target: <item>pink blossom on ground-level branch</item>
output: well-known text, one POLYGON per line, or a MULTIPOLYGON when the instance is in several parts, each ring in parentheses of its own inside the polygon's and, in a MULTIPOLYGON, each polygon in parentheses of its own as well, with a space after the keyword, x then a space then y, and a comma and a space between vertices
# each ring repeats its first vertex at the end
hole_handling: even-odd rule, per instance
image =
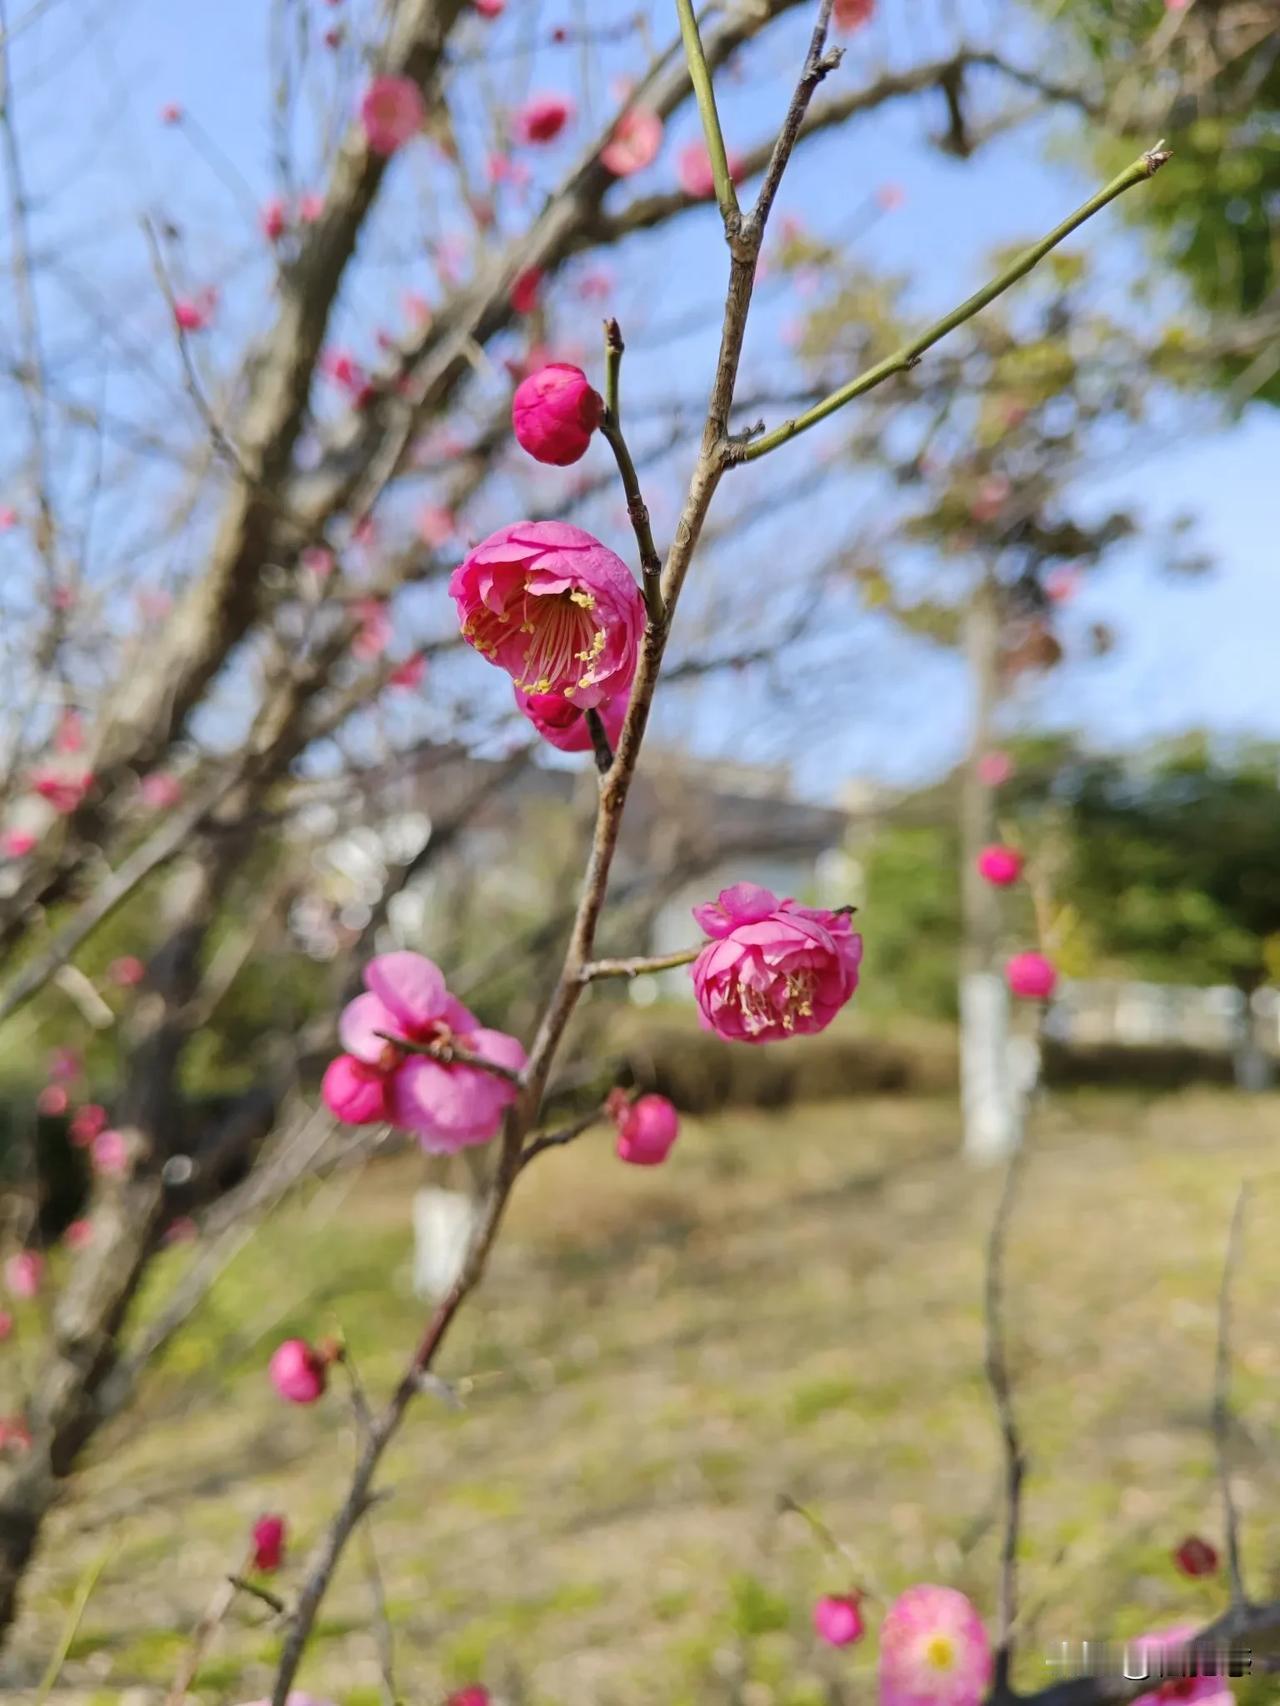
POLYGON ((831 1645, 839 1647, 853 1644, 862 1637, 865 1627, 860 1608, 860 1600, 858 1594, 840 1595, 827 1595, 818 1599, 813 1610, 814 1629, 821 1639, 831 1645))
POLYGON ((618 1133, 616 1151, 619 1159, 632 1165, 649 1166, 658 1165, 665 1161, 679 1134, 679 1118, 676 1108, 668 1098, 656 1094, 646 1094, 629 1103, 624 1100, 616 1108, 614 1115, 618 1133))
POLYGON ((643 599, 635 581, 624 562, 592 535, 561 521, 515 523, 489 536, 471 552, 451 577, 449 591, 457 606, 463 639, 512 676, 519 690, 531 694, 561 694, 583 708, 594 708, 630 687, 644 623, 643 599))
POLYGON ((447 991, 440 969, 424 956, 405 951, 375 957, 364 970, 366 992, 345 1007, 338 1028, 345 1052, 329 1065, 321 1087, 325 1102, 337 1117, 355 1125, 385 1120, 416 1135, 427 1152, 446 1153, 490 1140, 498 1131, 504 1111, 516 1097, 516 1087, 506 1076, 479 1067, 409 1052, 398 1043, 449 1046, 515 1074, 525 1066, 525 1050, 515 1037, 486 1028, 447 991))
MULTIPOLYGON (((557 749, 566 752, 584 752, 592 750, 593 744, 584 708, 560 694, 529 695, 515 688, 516 704, 540 736, 557 749)), ((595 708, 598 712, 610 747, 616 749, 626 715, 627 695, 623 693, 595 708)))
POLYGON ((893 1602, 885 1616, 880 1633, 880 1706, 979 1706, 992 1677, 993 1663, 989 1639, 975 1608, 965 1596, 952 1588, 921 1584, 908 1589, 893 1602))
POLYGON ((523 449, 537 461, 554 466, 567 466, 578 461, 585 453, 603 415, 603 401, 580 368, 569 363, 550 363, 523 379, 513 395, 512 418, 515 437, 523 449))
POLYGON ((985 881, 997 887, 1009 886, 1016 882, 1023 868, 1023 856, 1018 850, 1004 845, 995 844, 982 849, 977 859, 977 869, 985 881))
POLYGON ((29 1300, 35 1297, 40 1289, 44 1272, 44 1257, 37 1252, 24 1250, 11 1255, 5 1263, 4 1273, 6 1286, 12 1295, 18 1299, 29 1300))
POLYGON ((324 1394, 327 1384, 327 1363, 324 1356, 304 1340, 290 1339, 281 1343, 271 1357, 268 1370, 271 1381, 279 1395, 292 1403, 307 1404, 315 1402, 324 1394))
POLYGON ((1057 982, 1057 971, 1051 961, 1038 952, 1028 951, 1011 956, 1005 967, 1006 982, 1012 994, 1022 999, 1047 1000, 1052 996, 1057 982))
POLYGON ((780 900, 768 890, 747 882, 722 891, 715 902, 693 908, 694 919, 711 939, 690 969, 703 1025, 729 1040, 762 1043, 824 1030, 857 989, 862 943, 845 914, 801 907, 792 899, 780 900))

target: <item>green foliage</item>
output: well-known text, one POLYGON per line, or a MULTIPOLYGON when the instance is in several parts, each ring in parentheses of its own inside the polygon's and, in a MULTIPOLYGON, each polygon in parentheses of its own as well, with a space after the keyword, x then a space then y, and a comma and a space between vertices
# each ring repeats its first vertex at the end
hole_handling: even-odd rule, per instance
POLYGON ((960 939, 960 906, 958 834, 952 826, 896 827, 891 825, 878 832, 864 859, 868 914, 876 923, 866 934, 862 996, 870 1005, 910 1011, 924 1017, 955 1017, 958 946, 960 939))

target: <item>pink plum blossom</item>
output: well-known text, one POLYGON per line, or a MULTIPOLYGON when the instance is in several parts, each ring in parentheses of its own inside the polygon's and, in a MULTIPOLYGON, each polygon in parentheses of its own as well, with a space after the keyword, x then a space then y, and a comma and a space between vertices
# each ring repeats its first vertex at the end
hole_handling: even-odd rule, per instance
POLYGON ((75 811, 92 787, 94 779, 90 771, 67 772, 41 767, 32 772, 30 779, 33 790, 50 804, 59 815, 68 815, 75 811))
MULTIPOLYGON (((1234 1706, 1235 1697, 1228 1683, 1218 1674, 1197 1674, 1196 1656, 1189 1647, 1198 1632, 1195 1625, 1189 1623, 1170 1628, 1160 1633, 1143 1636, 1133 1644, 1145 1660, 1148 1673, 1153 1679, 1160 1678, 1158 1686, 1143 1693, 1134 1700, 1131 1706, 1171 1706, 1175 1701, 1181 1706, 1234 1706)), ((1206 1663, 1204 1669, 1213 1668, 1206 1663)))
POLYGON ((866 1631, 860 1607, 860 1596, 855 1593, 841 1596, 825 1595, 818 1599, 813 1609, 813 1623, 816 1632, 822 1640, 832 1646, 841 1647, 856 1643, 866 1631))
POLYGON ((420 687, 425 677, 427 660, 422 653, 417 653, 407 659, 393 670, 388 677, 388 685, 398 688, 413 689, 420 687))
POLYGON ((567 363, 551 363, 526 377, 517 388, 513 397, 512 418, 515 437, 523 449, 539 462, 555 466, 569 466, 582 458, 603 415, 603 401, 580 368, 567 363))
POLYGON ((614 1116, 618 1134, 615 1151, 621 1160, 632 1165, 649 1166, 658 1165, 665 1161, 678 1136, 679 1120, 677 1110, 668 1098, 656 1094, 646 1094, 629 1103, 625 1102, 618 1106, 614 1116))
POLYGON ((279 197, 271 197, 265 202, 259 212, 259 225, 268 242, 276 243, 284 236, 287 227, 287 214, 283 199, 279 197))
POLYGON ((179 103, 169 102, 162 106, 159 113, 160 121, 167 126, 179 124, 184 116, 184 109, 179 103))
POLYGON ((38 1251, 22 1250, 11 1255, 5 1263, 4 1272, 6 1286, 15 1299, 30 1300, 37 1296, 41 1287, 44 1273, 44 1258, 38 1251))
POLYGON ((20 1416, 0 1417, 0 1450, 21 1453, 30 1449, 32 1438, 26 1419, 20 1416))
POLYGON ((107 1111, 99 1104, 87 1103, 77 1110, 70 1123, 69 1135, 73 1144, 82 1147, 92 1142, 107 1126, 107 1111))
POLYGON ((36 1099, 36 1106, 38 1113, 46 1117, 59 1117, 65 1114, 69 1105, 69 1094, 62 1084, 50 1084, 41 1089, 36 1099))
POLYGON ((418 523, 419 536, 431 549, 439 549, 457 534, 457 521, 453 512, 444 506, 428 504, 420 513, 418 523))
POLYGON ((144 805, 153 810, 161 811, 170 809, 178 804, 182 797, 182 783, 170 773, 157 771, 149 773, 140 780, 139 793, 144 805))
MULTIPOLYGON (((517 687, 515 691, 516 704, 540 736, 557 749, 566 752, 583 752, 592 750, 593 743, 583 707, 558 693, 532 695, 524 693, 517 687)), ((599 712, 610 747, 616 748, 627 709, 628 695, 624 691, 596 708, 599 712)))
POLYGON ((269 1376, 279 1395, 292 1403, 309 1404, 318 1400, 325 1392, 328 1378, 326 1357, 304 1340, 290 1339, 280 1343, 269 1361, 269 1376))
POLYGON ((491 1696, 486 1688, 478 1684, 470 1684, 449 1694, 444 1706, 490 1706, 491 1696))
POLYGON ((285 1518, 278 1514, 267 1514, 258 1519, 252 1528, 253 1558, 253 1568, 259 1572, 272 1573, 280 1568, 284 1559, 287 1528, 285 1518))
POLYGON ((325 203, 323 193, 316 191, 305 192, 299 197, 297 210, 300 221, 308 225, 318 222, 324 213, 325 203))
POLYGON ((996 887, 1009 886, 1016 882, 1021 873, 1024 862, 1023 855, 1016 849, 1004 845, 994 844, 981 849, 976 861, 978 871, 985 881, 996 887))
POLYGON ((96 1135, 91 1144, 91 1153, 94 1169, 105 1177, 121 1177, 127 1171, 129 1163, 129 1144, 122 1132, 108 1127, 96 1135))
MULTIPOLYGON (((680 187, 686 194, 699 199, 710 199, 714 194, 714 177, 711 160, 705 142, 698 140, 688 144, 680 150, 676 160, 677 180, 680 187)), ((730 152, 727 157, 731 179, 736 184, 740 183, 744 173, 744 165, 740 157, 730 152)))
POLYGON ((833 11, 833 19, 837 29, 851 33, 866 24, 875 12, 875 0, 835 0, 833 11))
POLYGON ((722 891, 715 902, 693 908, 694 919, 711 939, 690 968, 703 1026, 730 1040, 762 1043, 824 1030, 857 989, 862 943, 845 914, 806 908, 751 883, 740 883, 722 891))
POLYGON ((92 1219, 80 1218, 69 1223, 63 1232, 63 1239, 69 1250, 76 1252, 88 1246, 93 1240, 95 1231, 92 1219))
POLYGON ((977 767, 979 779, 985 786, 995 788, 1010 780, 1014 773, 1014 764, 1009 755, 1003 751, 993 750, 980 755, 977 767))
POLYGON ((978 1706, 992 1678, 993 1664, 989 1639, 975 1608, 965 1596, 952 1588, 922 1584, 907 1589, 890 1605, 880 1631, 880 1706, 978 1706))
POLYGON ((519 315, 531 314, 537 305, 543 276, 542 270, 535 266, 526 269, 519 274, 512 284, 509 299, 512 310, 519 315))
POLYGON ((1058 974, 1052 962, 1042 954, 1031 950, 1013 955, 1006 963, 1005 974, 1007 985, 1015 997, 1033 1000, 1049 1000, 1056 986, 1058 974))
POLYGON ((994 474, 982 480, 970 505, 970 515, 975 522, 986 523, 996 519, 1009 499, 1012 489, 1010 480, 1002 474, 994 474))
POLYGON ((199 1235, 199 1229, 195 1220, 189 1216, 178 1216, 167 1225, 164 1231, 162 1240, 166 1248, 194 1241, 199 1235))
POLYGON ((401 76, 384 75, 373 78, 361 100, 360 117, 371 152, 388 158, 421 130, 425 116, 425 104, 421 90, 412 79, 401 76))
POLYGON ((473 0, 474 7, 478 14, 487 19, 495 19, 501 16, 505 8, 506 0, 473 0))
POLYGON ((204 330, 211 324, 218 302, 218 292, 212 288, 207 288, 195 296, 176 298, 173 305, 174 322, 182 331, 190 333, 204 330))
POLYGON ((113 983, 122 988, 134 987, 142 982, 146 974, 145 963, 136 955, 123 955, 113 960, 108 967, 108 976, 113 983))
POLYGON ((643 602, 638 586, 624 562, 590 534, 563 521, 517 522, 489 536, 467 556, 451 577, 448 590, 457 607, 463 639, 511 675, 520 691, 537 695, 560 693, 585 709, 598 706, 630 688, 644 624, 643 602))
POLYGON ((351 644, 352 655, 360 661, 371 661, 384 653, 391 639, 391 622, 386 602, 378 600, 361 600, 353 609, 359 625, 351 644))
POLYGON ((1044 590, 1050 601, 1056 604, 1066 603, 1074 597, 1080 588, 1082 576, 1079 565, 1069 564, 1056 567, 1044 577, 1044 590))
POLYGON ((477 1066, 435 1058, 398 1047, 398 1043, 452 1047, 513 1074, 523 1070, 526 1052, 516 1038, 485 1027, 447 991, 441 971, 432 961, 414 952, 401 951, 375 957, 364 970, 365 992, 343 1009, 338 1030, 345 1051, 327 1068, 322 1085, 323 1099, 338 1119, 357 1124, 385 1120, 416 1135, 427 1153, 447 1153, 487 1141, 497 1133, 505 1108, 515 1099, 516 1086, 509 1078, 477 1066))
POLYGON ((894 211, 904 205, 906 198, 905 188, 897 181, 889 181, 877 187, 874 193, 874 199, 878 208, 884 212, 894 211))
POLYGON ((518 141, 526 144, 543 145, 553 141, 562 131, 574 114, 574 103, 558 93, 539 93, 530 97, 514 116, 513 131, 518 141))
POLYGON ((53 741, 54 750, 63 754, 73 754, 82 750, 84 743, 84 722, 77 710, 65 710, 58 722, 53 741))
POLYGON ((617 177, 626 177, 638 172, 652 163, 661 148, 664 130, 661 117, 649 108, 635 107, 625 111, 600 155, 601 163, 617 177))
POLYGON ((48 1070, 50 1078, 56 1082, 67 1083, 75 1080, 81 1075, 83 1068, 83 1061, 77 1050, 63 1046, 53 1050, 48 1061, 48 1070))
POLYGON ((335 559, 332 551, 324 546, 312 545, 304 548, 299 555, 299 563, 302 569, 318 581, 323 581, 332 573, 335 566, 335 559))
POLYGON ((5 831, 0 838, 0 851, 6 858, 17 859, 23 858, 37 846, 38 838, 33 832, 16 828, 12 828, 5 831))

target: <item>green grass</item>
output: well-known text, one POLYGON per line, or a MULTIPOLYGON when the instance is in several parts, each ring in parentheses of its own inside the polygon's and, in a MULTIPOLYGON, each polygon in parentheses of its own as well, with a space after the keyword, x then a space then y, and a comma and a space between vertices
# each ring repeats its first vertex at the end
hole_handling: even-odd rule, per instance
MULTIPOLYGON (((741 1699, 752 1706, 867 1700, 874 1643, 839 1656, 816 1647, 808 1620, 814 1594, 852 1585, 853 1572, 777 1501, 785 1492, 814 1512, 862 1561, 863 1583, 888 1594, 920 1578, 955 1583, 991 1612, 999 1539, 997 1446, 980 1366, 982 1243, 999 1181, 960 1164, 951 1105, 891 1099, 691 1123, 670 1165, 650 1173, 619 1167, 602 1138, 548 1157, 529 1173, 484 1290, 450 1342, 440 1370, 464 1386, 463 1414, 425 1396, 386 1461, 373 1522, 405 1700, 423 1703, 478 1677, 507 1699, 634 1706, 741 1699)), ((1039 1655, 1052 1639, 1125 1634, 1213 1611, 1218 1589, 1178 1578, 1167 1554, 1190 1529, 1221 1537, 1207 1414, 1222 1243, 1238 1178, 1257 1176, 1236 1300, 1235 1381, 1241 1416, 1233 1437, 1251 1588, 1280 1588, 1280 1347, 1275 1165, 1280 1103, 1194 1094, 1152 1103, 1093 1095, 1055 1101, 1041 1119, 1008 1250, 1011 1351, 1028 1454, 1022 1682, 1045 1680, 1039 1655)), ((320 1187, 247 1246, 126 1417, 109 1432, 49 1527, 1 1680, 20 1701, 56 1644, 76 1582, 108 1543, 115 1548, 74 1641, 55 1701, 158 1701, 191 1630, 264 1509, 287 1512, 292 1554, 275 1587, 287 1597, 348 1473, 355 1441, 340 1386, 312 1410, 283 1407, 264 1376, 269 1350, 286 1334, 343 1331, 373 1392, 392 1382, 423 1315, 409 1288, 408 1200, 422 1173, 411 1157, 320 1187)), ((332 1595, 300 1685, 351 1706, 380 1698, 363 1547, 354 1545, 332 1595)), ((218 1635, 198 1680, 207 1706, 227 1706, 265 1693, 277 1637, 263 1606, 239 1603, 218 1635)), ((191 1252, 175 1250, 143 1302, 150 1309, 191 1252)))

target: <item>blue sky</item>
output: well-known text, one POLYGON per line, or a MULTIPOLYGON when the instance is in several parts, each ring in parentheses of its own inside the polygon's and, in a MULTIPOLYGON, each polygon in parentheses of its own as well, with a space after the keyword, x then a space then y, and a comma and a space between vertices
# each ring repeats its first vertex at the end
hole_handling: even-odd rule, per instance
MULTIPOLYGON (((130 415, 185 407, 175 375, 148 377, 145 359, 164 314, 140 297, 139 213, 162 205, 183 220, 192 268, 231 274, 227 320, 251 326, 266 312, 269 277, 254 254, 253 207, 272 183, 266 38, 272 8, 257 0, 174 7, 165 0, 61 0, 15 44, 19 120, 37 212, 37 236, 56 247, 93 299, 120 306, 107 331, 139 351, 136 371, 111 379, 111 400, 130 415), (155 117, 163 101, 179 100, 217 148, 213 166, 155 117)), ((1121 649, 1108 661, 1068 666, 1026 706, 1026 715, 1081 727, 1098 742, 1129 741, 1194 725, 1280 735, 1273 644, 1280 627, 1280 581, 1275 572, 1275 469, 1280 466, 1280 413, 1256 408, 1238 422, 1136 448, 1132 461, 1090 484, 1090 497, 1131 504, 1155 526, 1183 509, 1195 513, 1198 540, 1219 565, 1213 575, 1188 584, 1158 575, 1143 536, 1078 604, 1081 616, 1102 616, 1120 631, 1121 649)), ((991 245, 1038 234, 1089 191, 1089 180, 1061 163, 1050 166, 1024 135, 993 143, 967 166, 943 158, 923 140, 939 111, 919 103, 887 111, 805 151, 779 204, 820 230, 842 230, 876 185, 894 179, 907 191, 903 209, 877 222, 866 241, 877 262, 910 275, 919 312, 942 309, 974 287, 991 245)), ((950 761, 964 744, 964 686, 950 660, 859 626, 850 610, 850 625, 821 656, 842 690, 801 699, 771 726, 769 688, 733 682, 698 693, 693 718, 704 746, 774 756, 777 745, 794 754, 805 789, 821 793, 860 773, 907 781, 950 761)), ((637 247, 608 262, 620 275, 617 310, 633 340, 625 393, 637 410, 676 383, 694 401, 710 376, 714 342, 710 320, 657 348, 646 332, 713 306, 722 288, 723 260, 710 211, 673 226, 660 254, 637 247)), ((959 12, 972 40, 994 31, 1010 53, 1038 51, 1006 0, 911 8, 925 23, 906 40, 904 0, 881 0, 881 24, 854 42, 841 77, 857 81, 875 65, 918 57, 926 35, 945 43, 959 12)), ((475 84, 579 88, 577 49, 548 50, 531 66, 496 52, 518 30, 590 17, 596 24, 634 12, 634 0, 586 7, 576 0, 512 3, 503 26, 475 38, 495 50, 475 84)), ((767 133, 784 101, 782 69, 797 62, 806 27, 797 17, 723 94, 729 142, 745 145, 767 133)), ((424 287, 429 270, 384 226, 352 280, 335 331, 366 321, 405 284, 424 287)), ((839 537, 841 498, 819 508, 784 512, 761 535, 764 550, 781 554, 839 537)), ((1108 246, 1118 286, 1146 261, 1122 214, 1108 211, 1077 242, 1108 246)), ((779 330, 796 308, 762 296, 743 377, 777 371, 779 330)), ((68 348, 88 374, 81 320, 66 296, 48 301, 46 345, 68 348)), ((577 140, 605 109, 609 78, 633 66, 621 47, 591 85, 577 140)), ((429 202, 433 189, 426 145, 417 159, 397 162, 398 194, 429 202)), ((817 434, 760 465, 781 487, 816 451, 817 434)), ((674 126, 665 159, 629 192, 669 181, 673 148, 695 132, 691 113, 674 126)), ((545 501, 560 488, 542 476, 520 486, 545 501)), ((127 528, 129 494, 122 494, 106 525, 127 528)), ((310 1, 318 28, 346 10, 310 1)), ((671 7, 654 0, 654 32, 666 35, 671 7)), ((544 162, 549 182, 569 150, 544 162)), ((689 710, 679 709, 668 726, 689 726, 689 710)), ((594 309, 583 317, 593 339, 594 309)))

